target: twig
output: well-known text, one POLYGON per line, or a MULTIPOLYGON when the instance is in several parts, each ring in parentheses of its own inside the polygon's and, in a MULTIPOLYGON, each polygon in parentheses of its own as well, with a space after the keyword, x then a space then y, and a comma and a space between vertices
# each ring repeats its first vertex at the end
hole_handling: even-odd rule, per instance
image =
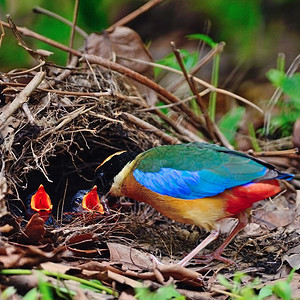
MULTIPOLYGON (((75 29, 77 21, 79 6, 79 4, 80 0, 75 0, 75 5, 74 9, 73 18, 71 34, 69 45, 70 48, 73 48, 75 33, 75 29)), ((68 59, 68 65, 71 61, 71 55, 69 52, 68 59)))
POLYGON ((213 141, 217 142, 215 132, 214 133, 212 122, 205 107, 204 103, 200 95, 199 94, 197 89, 192 79, 188 74, 185 67, 183 62, 179 51, 176 47, 175 42, 171 42, 171 45, 173 49, 173 52, 181 69, 186 80, 191 90, 196 97, 196 100, 199 107, 205 119, 206 124, 206 128, 207 128, 211 138, 213 141))
POLYGON ((94 108, 94 106, 86 109, 84 105, 81 106, 81 107, 73 111, 67 115, 57 121, 58 125, 57 123, 56 127, 52 128, 48 131, 47 130, 47 134, 57 131, 63 127, 74 119, 81 115, 86 113, 94 108))
POLYGON ((8 189, 7 181, 5 175, 5 160, 2 151, 0 152, 1 156, 1 162, 2 164, 0 174, 0 217, 1 217, 7 214, 6 200, 5 197, 7 193, 8 189))
POLYGON ((22 108, 28 119, 30 123, 30 124, 34 124, 35 122, 34 123, 34 118, 28 106, 27 102, 26 102, 22 104, 22 108))
MULTIPOLYGON (((83 96, 99 97, 103 96, 115 96, 115 94, 113 94, 110 92, 84 92, 66 91, 46 88, 40 87, 36 89, 44 92, 49 92, 62 95, 78 96, 76 97, 83 96)), ((26 85, 22 83, 12 82, 1 82, 1 85, 8 86, 18 87, 22 87, 26 85)))
MULTIPOLYGON (((170 126, 179 134, 183 136, 181 137, 188 142, 193 142, 191 141, 199 142, 203 142, 203 140, 201 139, 195 134, 191 131, 185 128, 188 126, 181 126, 178 121, 179 117, 175 112, 174 114, 176 115, 177 119, 176 121, 173 120, 158 109, 156 108, 157 109, 153 112, 170 126)), ((191 126, 193 126, 192 125, 185 120, 185 122, 191 126)))
MULTIPOLYGON (((80 57, 84 54, 83 53, 74 49, 72 49, 60 43, 45 37, 26 28, 18 27, 17 28, 23 35, 34 38, 50 45, 63 51, 69 52, 80 57)), ((263 110, 251 102, 244 98, 228 91, 218 88, 216 88, 205 81, 198 78, 194 78, 194 80, 204 87, 208 88, 212 91, 216 91, 218 93, 224 94, 236 99, 252 107, 258 111, 262 114, 264 114, 263 110)), ((100 58, 97 63, 91 60, 93 59, 89 59, 89 61, 98 64, 122 74, 122 71, 116 67, 121 65, 114 63, 104 58, 100 58)), ((182 72, 169 67, 158 64, 142 61, 144 60, 132 59, 126 58, 126 59, 137 62, 147 64, 153 66, 159 67, 173 72, 182 75, 182 72)), ((2 22, 3 26, 8 27, 6 28, 11 28, 9 24, 5 22, 2 22)), ((194 121, 199 122, 198 125, 203 123, 201 119, 198 118, 194 121)), ((130 74, 134 71, 122 66, 123 69, 126 68, 130 74)), ((147 85, 145 81, 140 83, 147 85)), ((177 101, 170 101, 175 103, 179 101, 177 101)), ((131 77, 138 81, 140 80, 131 77)), ((151 89, 153 87, 148 85, 151 89)))
MULTIPOLYGON (((169 92, 164 88, 156 83, 145 76, 138 73, 128 68, 116 63, 101 57, 89 54, 82 54, 83 58, 88 60, 89 62, 101 65, 109 69, 111 69, 117 72, 125 75, 149 87, 155 91, 162 96, 166 98, 171 102, 176 103, 180 102, 180 99, 175 96, 169 92)), ((181 103, 178 105, 182 110, 185 113, 189 116, 191 123, 205 134, 205 127, 203 126, 203 122, 201 118, 200 118, 191 110, 185 105, 181 103)))
MULTIPOLYGON (((20 32, 25 36, 31 37, 41 41, 50 45, 54 47, 62 50, 68 52, 70 52, 75 55, 80 56, 81 56, 81 52, 77 51, 66 46, 62 44, 37 33, 30 30, 24 27, 20 27, 16 26, 17 30, 20 32)), ((12 28, 8 23, 1 21, 3 26, 8 28, 12 28)))
POLYGON ((32 69, 27 69, 23 71, 18 72, 10 71, 6 74, 9 75, 14 76, 18 76, 26 74, 32 74, 32 72, 36 70, 41 68, 44 64, 45 66, 45 61, 41 61, 39 64, 34 67, 30 68, 32 69))
MULTIPOLYGON (((190 75, 194 75, 196 73, 203 67, 217 54, 223 51, 225 44, 226 43, 222 42, 215 47, 210 50, 195 66, 191 69, 189 73, 190 75)), ((184 78, 182 78, 168 89, 172 92, 176 90, 184 81, 184 78)))
POLYGON ((9 14, 7 14, 6 17, 9 23, 11 29, 14 35, 18 42, 18 46, 19 45, 25 49, 33 58, 40 62, 41 62, 43 58, 47 57, 53 53, 49 51, 41 49, 34 50, 27 46, 27 43, 25 42, 21 33, 18 29, 18 28, 15 24, 11 18, 9 14))
POLYGON ((150 0, 142 6, 138 8, 138 9, 127 15, 123 18, 118 21, 114 24, 110 26, 107 30, 108 31, 112 31, 117 26, 123 26, 131 21, 140 15, 152 8, 158 5, 164 1, 165 0, 150 0))
POLYGON ((131 114, 124 112, 121 115, 123 118, 135 125, 143 129, 151 132, 157 136, 161 138, 167 142, 171 144, 177 144, 181 142, 176 138, 169 135, 160 130, 154 126, 136 117, 131 114))
MULTIPOLYGON (((25 28, 17 27, 17 29, 23 34, 35 38, 61 50, 69 52, 79 57, 83 56, 82 57, 87 60, 91 63, 94 63, 117 72, 125 75, 149 87, 155 91, 163 97, 167 98, 170 102, 177 103, 181 101, 175 96, 159 85, 148 78, 128 68, 104 58, 89 54, 84 54, 81 52, 70 48, 64 45, 52 40, 25 28)), ((189 120, 193 126, 200 130, 204 135, 208 136, 206 129, 201 118, 200 118, 191 110, 184 104, 180 104, 179 106, 182 110, 189 118, 189 120)), ((2 22, 4 26, 10 28, 10 26, 8 23, 2 22)))
MULTIPOLYGON (((215 91, 215 92, 229 96, 250 106, 259 112, 263 115, 264 115, 264 111, 259 107, 253 103, 246 99, 229 91, 219 88, 217 88, 203 80, 199 78, 195 77, 192 79, 198 83, 209 90, 210 91, 215 91)), ((155 63, 141 60, 138 59, 128 58, 118 56, 119 58, 126 59, 131 61, 145 64, 151 66, 163 69, 183 76, 183 72, 170 67, 155 63)))
POLYGON ((5 109, 1 112, 0 117, 0 130, 2 130, 8 118, 17 110, 22 106, 22 104, 27 102, 31 94, 40 84, 45 77, 45 72, 41 71, 35 75, 35 76, 28 84, 5 109))
MULTIPOLYGON (((33 8, 33 12, 38 13, 40 13, 53 18, 67 25, 72 26, 72 22, 53 12, 41 7, 38 6, 33 8)), ((80 28, 77 26, 75 26, 75 29, 85 40, 88 36, 88 34, 80 28)))
POLYGON ((72 71, 76 66, 78 62, 79 58, 76 56, 72 56, 72 58, 70 62, 67 66, 67 69, 66 69, 55 78, 50 80, 46 82, 41 84, 40 88, 42 88, 46 89, 52 86, 55 86, 56 82, 61 81, 62 81, 69 76, 72 72, 72 71))
POLYGON ((1 48, 3 37, 4 39, 5 33, 1 20, 0 23, 0 29, 1 33, 0 38, 0 46, 1 48))
MULTIPOLYGON (((171 102, 176 103, 180 102, 180 99, 179 99, 165 89, 148 78, 136 72, 117 63, 108 60, 104 58, 89 54, 83 54, 82 52, 75 50, 55 41, 45 37, 32 31, 27 29, 28 28, 17 27, 17 30, 23 34, 23 35, 32 37, 64 51, 69 52, 75 56, 82 57, 87 60, 91 63, 94 63, 117 72, 125 75, 149 87, 166 98, 171 102)), ((202 131, 202 133, 206 135, 205 130, 202 119, 196 116, 188 107, 183 104, 179 104, 180 108, 189 116, 191 122, 194 126, 202 131)), ((3 26, 10 28, 12 27, 9 24, 5 22, 2 22, 3 26)))
MULTIPOLYGON (((292 157, 298 153, 297 149, 295 148, 296 149, 292 149, 277 151, 267 151, 257 152, 250 150, 249 149, 248 154, 252 155, 256 157, 270 157, 274 156, 287 157, 292 157)), ((299 154, 298 157, 300 157, 299 154)))

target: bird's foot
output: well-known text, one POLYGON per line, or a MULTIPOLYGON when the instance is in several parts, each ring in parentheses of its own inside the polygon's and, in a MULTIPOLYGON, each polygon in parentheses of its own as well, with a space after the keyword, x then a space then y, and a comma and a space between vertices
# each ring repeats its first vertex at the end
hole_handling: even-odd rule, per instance
POLYGON ((194 257, 195 261, 195 263, 200 264, 208 264, 214 260, 218 260, 223 262, 227 264, 233 265, 237 265, 236 264, 233 260, 223 257, 220 253, 216 252, 214 252, 204 255, 197 255, 194 257))

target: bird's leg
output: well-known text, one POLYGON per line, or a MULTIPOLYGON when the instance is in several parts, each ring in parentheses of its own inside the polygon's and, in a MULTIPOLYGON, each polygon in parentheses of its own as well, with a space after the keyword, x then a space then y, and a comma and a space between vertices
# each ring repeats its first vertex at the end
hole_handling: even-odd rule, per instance
POLYGON ((248 223, 249 212, 248 210, 244 210, 237 215, 238 223, 222 244, 213 252, 209 254, 200 257, 205 258, 200 261, 197 261, 197 263, 205 263, 205 264, 209 263, 214 259, 222 261, 229 264, 236 264, 231 260, 221 256, 222 253, 225 248, 240 231, 245 228, 245 227, 248 223))
POLYGON ((219 225, 217 225, 217 228, 211 231, 210 235, 203 240, 199 245, 186 256, 180 261, 177 264, 181 266, 184 266, 195 256, 210 243, 214 240, 219 236, 219 225))

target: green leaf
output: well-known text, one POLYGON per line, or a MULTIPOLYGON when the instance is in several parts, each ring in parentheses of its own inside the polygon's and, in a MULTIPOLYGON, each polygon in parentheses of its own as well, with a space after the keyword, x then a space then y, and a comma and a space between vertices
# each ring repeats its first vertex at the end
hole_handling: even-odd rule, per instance
POLYGON ((275 295, 276 295, 284 300, 290 300, 291 298, 292 293, 290 284, 286 281, 279 281, 275 283, 273 290, 275 295))
POLYGON ((248 129, 249 135, 251 139, 251 143, 254 150, 255 151, 259 152, 262 151, 261 147, 260 147, 256 136, 255 129, 252 122, 249 122, 248 125, 248 129))
POLYGON ((227 288, 227 289, 232 290, 232 284, 222 275, 218 274, 217 278, 221 285, 222 285, 227 288))
MULTIPOLYGON (((197 64, 197 63, 199 59, 199 53, 198 51, 190 52, 188 50, 184 49, 180 49, 180 54, 185 67, 187 71, 188 71, 197 64)), ((156 62, 156 63, 173 68, 177 70, 181 70, 181 69, 174 54, 175 53, 170 53, 163 58, 157 61, 156 62)), ((161 70, 160 68, 156 67, 155 66, 154 71, 155 79, 160 74, 161 70)))
POLYGON ((38 288, 39 290, 43 300, 52 300, 54 299, 51 291, 51 287, 49 283, 40 279, 38 284, 38 288))
POLYGON ((188 35, 187 38, 191 40, 201 40, 213 48, 217 46, 215 45, 219 44, 215 42, 208 36, 203 34, 190 34, 192 35, 188 35))
POLYGON ((240 122, 244 116, 245 112, 246 111, 244 107, 240 106, 232 109, 223 116, 218 123, 218 126, 230 143, 233 143, 240 122))
POLYGON ((258 296, 258 300, 262 300, 267 297, 271 296, 273 293, 273 285, 266 285, 268 286, 264 286, 259 292, 258 296))
POLYGON ((285 73, 281 71, 274 69, 270 69, 266 74, 267 78, 277 87, 282 87, 282 84, 285 79, 285 73))
POLYGON ((291 283, 292 280, 295 272, 296 272, 297 268, 293 268, 289 275, 288 274, 287 282, 290 283, 291 283))
POLYGON ((26 294, 23 298, 23 300, 34 300, 38 299, 39 292, 38 292, 37 288, 34 288, 32 289, 26 293, 26 294))
POLYGON ((300 73, 296 73, 291 77, 289 78, 285 77, 282 83, 282 86, 281 86, 284 93, 288 95, 292 99, 300 101, 300 73))
POLYGON ((12 286, 9 287, 7 287, 0 295, 0 299, 4 299, 3 300, 7 299, 17 293, 16 289, 12 286))

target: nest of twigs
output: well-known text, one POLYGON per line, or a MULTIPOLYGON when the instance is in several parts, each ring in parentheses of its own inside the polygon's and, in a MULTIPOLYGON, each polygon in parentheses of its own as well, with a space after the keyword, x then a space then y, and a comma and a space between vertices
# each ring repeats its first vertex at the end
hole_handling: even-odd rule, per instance
MULTIPOLYGON (((107 71, 95 66, 89 67, 85 66, 66 70, 59 70, 49 67, 39 88, 33 90, 27 102, 22 98, 18 107, 2 126, 1 149, 3 166, 10 196, 10 203, 14 200, 23 200, 42 183, 52 196, 53 203, 57 203, 63 199, 67 200, 75 194, 78 189, 90 188, 94 177, 94 170, 108 155, 120 150, 128 149, 140 152, 165 142, 154 133, 133 124, 138 121, 160 128, 162 123, 150 113, 140 111, 145 105, 145 101, 132 83, 123 76, 112 71, 107 71)), ((2 76, 2 81, 6 82, 6 86, 2 91, 2 113, 4 117, 13 99, 19 99, 23 97, 20 92, 29 81, 33 81, 33 77, 37 78, 42 73, 12 71, 2 76)))

